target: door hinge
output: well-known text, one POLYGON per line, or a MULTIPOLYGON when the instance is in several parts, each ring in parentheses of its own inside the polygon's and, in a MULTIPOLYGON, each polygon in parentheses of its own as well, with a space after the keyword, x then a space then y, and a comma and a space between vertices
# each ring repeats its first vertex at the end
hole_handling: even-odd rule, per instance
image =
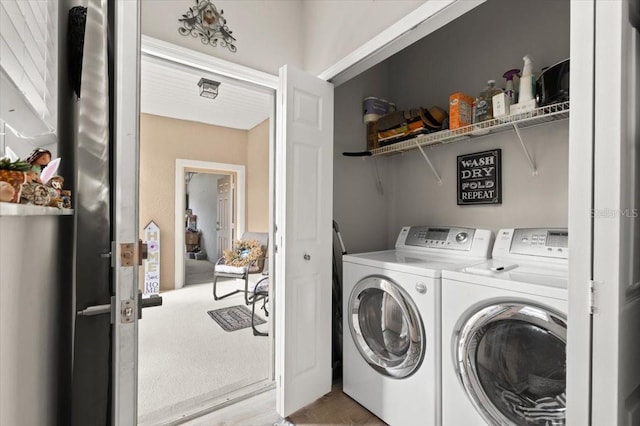
POLYGON ((596 284, 601 284, 589 279, 588 287, 589 291, 589 315, 593 315, 597 313, 596 302, 596 284))

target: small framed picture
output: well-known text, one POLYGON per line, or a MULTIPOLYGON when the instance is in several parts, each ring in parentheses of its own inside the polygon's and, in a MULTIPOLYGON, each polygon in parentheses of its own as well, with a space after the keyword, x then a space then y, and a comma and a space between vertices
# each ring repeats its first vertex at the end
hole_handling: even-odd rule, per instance
POLYGON ((496 149, 488 151, 457 156, 457 205, 465 205, 501 204, 502 200, 501 187, 501 149, 496 149))

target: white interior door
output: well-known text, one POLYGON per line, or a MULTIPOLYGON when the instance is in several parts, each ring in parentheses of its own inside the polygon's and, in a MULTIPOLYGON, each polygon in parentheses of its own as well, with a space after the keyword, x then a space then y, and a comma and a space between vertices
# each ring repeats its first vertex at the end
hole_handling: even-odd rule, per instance
POLYGON ((231 176, 227 175, 217 180, 217 247, 218 251, 217 256, 219 259, 223 254, 223 250, 231 248, 232 234, 232 195, 231 191, 232 185, 231 176))
POLYGON ((574 425, 588 425, 590 420, 591 380, 591 356, 592 320, 590 309, 589 282, 593 280, 593 218, 591 214, 593 207, 593 174, 594 142, 593 128, 583 124, 594 122, 594 36, 595 26, 594 5, 596 0, 583 0, 571 4, 571 31, 570 35, 571 49, 571 68, 582 71, 570 73, 570 90, 571 96, 569 158, 569 210, 568 214, 569 244, 571 251, 569 258, 569 303, 566 356, 568 360, 566 381, 567 410, 566 414, 567 424, 574 425))
POLYGON ((119 1, 114 3, 115 16, 114 79, 115 86, 113 95, 115 104, 114 143, 114 190, 113 228, 115 248, 112 252, 114 269, 113 277, 115 294, 112 302, 113 355, 113 400, 112 405, 114 425, 137 425, 137 409, 138 295, 138 264, 137 260, 138 222, 139 118, 139 45, 139 1, 119 1))
POLYGON ((640 424, 640 292, 640 219, 638 215, 640 204, 640 153, 638 146, 640 135, 638 131, 639 34, 629 23, 629 1, 595 1, 595 42, 594 191, 594 252, 593 271, 595 286, 595 312, 593 316, 592 425, 635 425, 640 424))
POLYGON ((285 417, 330 391, 332 374, 331 361, 332 265, 331 261, 332 245, 333 123, 333 85, 285 65, 280 71, 280 86, 278 91, 277 114, 278 141, 276 145, 276 243, 275 256, 276 274, 273 281, 276 289, 276 343, 277 412, 285 417))

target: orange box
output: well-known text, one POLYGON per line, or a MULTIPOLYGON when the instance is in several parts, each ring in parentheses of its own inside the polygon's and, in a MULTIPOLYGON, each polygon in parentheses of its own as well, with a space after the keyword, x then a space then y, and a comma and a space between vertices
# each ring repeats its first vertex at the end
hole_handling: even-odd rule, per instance
POLYGON ((449 128, 454 129, 473 124, 473 98, 461 92, 457 92, 449 96, 449 128))

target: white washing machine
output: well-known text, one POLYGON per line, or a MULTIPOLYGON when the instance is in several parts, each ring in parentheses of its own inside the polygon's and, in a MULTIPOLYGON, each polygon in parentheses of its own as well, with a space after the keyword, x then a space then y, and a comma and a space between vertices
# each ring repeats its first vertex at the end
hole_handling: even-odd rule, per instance
POLYGON ((418 226, 402 228, 393 250, 343 256, 343 391, 388 424, 401 426, 418 425, 439 425, 441 408, 440 340, 441 271, 445 268, 454 268, 486 261, 490 254, 493 232, 480 229, 418 226))
POLYGON ((566 342, 568 298, 568 233, 566 229, 503 229, 498 232, 490 261, 474 266, 443 271, 442 296, 442 405, 444 426, 505 425, 565 425, 566 342))

